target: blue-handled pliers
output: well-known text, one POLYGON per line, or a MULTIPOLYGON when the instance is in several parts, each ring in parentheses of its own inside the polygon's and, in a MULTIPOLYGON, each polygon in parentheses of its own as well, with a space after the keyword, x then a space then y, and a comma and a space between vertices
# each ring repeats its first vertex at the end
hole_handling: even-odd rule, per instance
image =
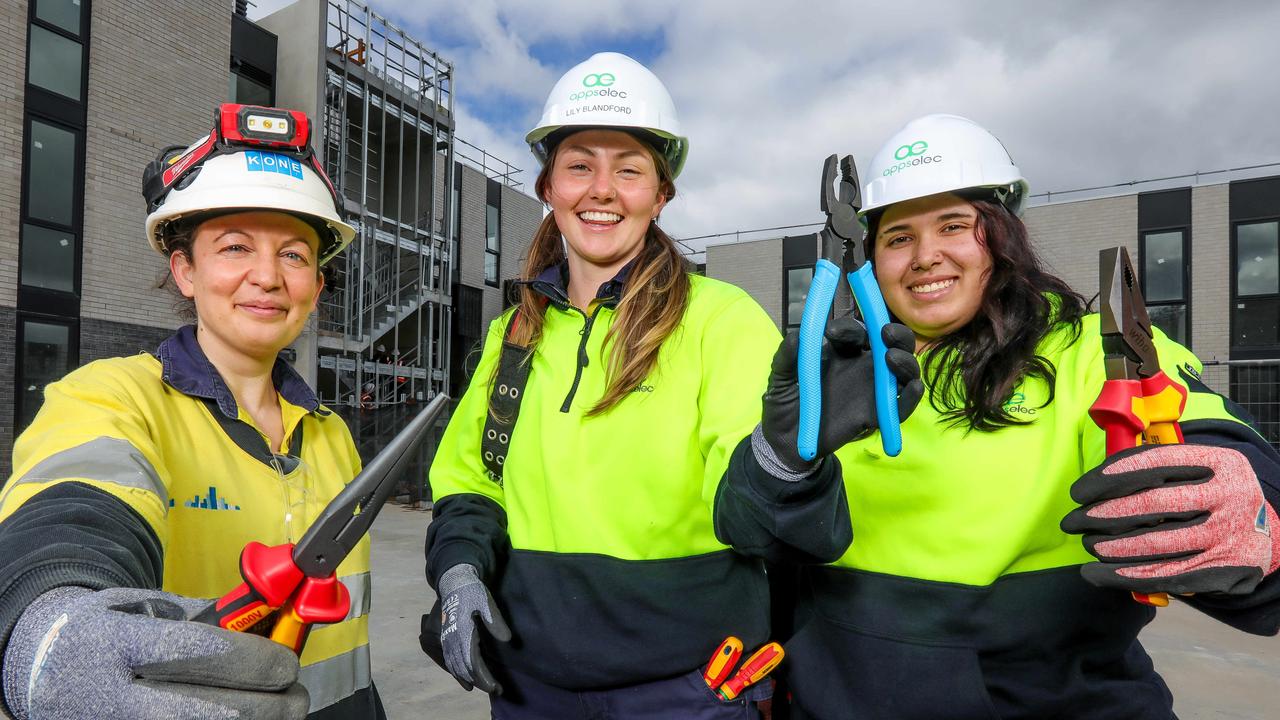
POLYGON ((889 321, 889 314, 869 262, 864 261, 857 212, 861 205, 857 174, 852 155, 839 159, 840 173, 838 194, 834 187, 837 171, 837 155, 830 155, 824 164, 820 204, 827 217, 825 226, 819 233, 821 252, 807 296, 801 320, 798 355, 798 373, 800 400, 797 450, 802 459, 811 460, 816 456, 822 411, 821 372, 821 351, 825 329, 837 291, 842 270, 835 262, 845 263, 848 281, 869 336, 873 361, 876 410, 883 450, 888 456, 898 456, 902 445, 897 399, 897 380, 887 367, 883 328, 889 321))

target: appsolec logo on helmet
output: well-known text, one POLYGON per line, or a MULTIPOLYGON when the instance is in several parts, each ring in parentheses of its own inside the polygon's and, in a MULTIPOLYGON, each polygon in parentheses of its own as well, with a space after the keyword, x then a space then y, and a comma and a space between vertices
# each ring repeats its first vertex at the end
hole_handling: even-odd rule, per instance
POLYGON ((569 101, 578 101, 594 97, 624 99, 628 96, 627 92, 612 88, 617 79, 616 75, 611 72, 601 72, 599 73, 590 73, 584 76, 581 83, 585 90, 576 91, 569 94, 569 101))
POLYGON ((246 169, 251 172, 271 172, 290 176, 299 180, 303 180, 303 165, 299 161, 281 154, 261 151, 244 151, 246 169))
POLYGON ((899 162, 886 168, 882 173, 883 176, 890 176, 907 168, 941 162, 943 158, 941 154, 928 155, 929 148, 928 141, 917 140, 912 142, 903 144, 896 149, 893 156, 899 162))

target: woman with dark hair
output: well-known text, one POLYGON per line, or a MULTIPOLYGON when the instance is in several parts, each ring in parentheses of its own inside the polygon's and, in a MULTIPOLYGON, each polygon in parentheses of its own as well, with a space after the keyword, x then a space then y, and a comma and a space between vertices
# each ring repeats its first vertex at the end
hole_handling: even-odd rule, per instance
MULTIPOLYGON (((739 288, 690 273, 674 242, 655 222, 672 197, 687 151, 670 96, 656 76, 627 56, 603 52, 567 72, 550 93, 542 120, 527 138, 543 167, 535 188, 551 211, 536 234, 524 268, 520 304, 492 324, 477 371, 440 444, 429 477, 437 504, 427 538, 427 575, 441 602, 423 621, 422 647, 466 688, 488 691, 496 718, 752 718, 769 685, 761 682, 733 700, 721 700, 700 671, 725 636, 738 636, 749 652, 770 640, 769 611, 762 557, 821 562, 835 559, 848 543, 847 509, 835 461, 805 465, 804 480, 758 474, 749 485, 721 488, 731 456, 739 459, 771 441, 757 432, 767 378, 766 415, 791 419, 767 424, 778 448, 795 447, 794 345, 778 351, 783 371, 770 378, 770 359, 779 345, 778 329, 758 305, 739 288)), ((831 340, 841 362, 828 363, 824 382, 834 397, 870 398, 870 358, 857 328, 831 340)), ((865 400, 848 421, 831 423, 824 454, 869 431, 874 406, 865 400)), ((906 328, 897 325, 896 365, 906 383, 917 374, 906 328)))
POLYGON ((836 453, 844 474, 854 540, 835 563, 802 569, 795 633, 785 648, 795 718, 1125 718, 1170 720, 1173 716, 1171 695, 1136 638, 1156 612, 1132 593, 1193 593, 1179 599, 1247 632, 1273 635, 1280 624, 1280 536, 1274 508, 1280 501, 1280 459, 1234 405, 1198 381, 1199 360, 1157 331, 1155 341, 1163 368, 1190 390, 1181 424, 1186 445, 1144 445, 1106 457, 1103 433, 1087 414, 1106 380, 1097 315, 1087 314, 1083 298, 1041 267, 1020 217, 1028 186, 997 138, 964 118, 933 114, 908 123, 876 154, 864 192, 867 251, 890 312, 912 330, 929 399, 902 425, 903 449, 898 457, 885 457, 875 439, 853 442, 836 453))

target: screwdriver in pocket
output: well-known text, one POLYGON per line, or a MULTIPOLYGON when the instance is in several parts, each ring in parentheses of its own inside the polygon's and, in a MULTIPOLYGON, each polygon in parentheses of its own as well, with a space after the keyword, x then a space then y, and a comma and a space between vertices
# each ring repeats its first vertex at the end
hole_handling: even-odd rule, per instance
POLYGON ((783 658, 784 652, 781 646, 776 642, 770 642, 752 654, 734 676, 720 686, 718 692, 724 700, 733 700, 747 687, 761 680, 779 664, 783 658))
POLYGON ((720 645, 713 654, 703 674, 704 681, 711 690, 716 690, 728 678, 741 655, 743 648, 742 640, 730 635, 720 645))

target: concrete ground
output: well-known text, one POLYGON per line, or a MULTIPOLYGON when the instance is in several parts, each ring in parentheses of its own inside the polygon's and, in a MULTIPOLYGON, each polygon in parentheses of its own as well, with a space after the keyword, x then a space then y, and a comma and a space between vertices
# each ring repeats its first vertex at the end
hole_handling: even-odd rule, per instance
MULTIPOLYGON (((480 720, 489 717, 486 697, 478 691, 465 692, 448 674, 434 665, 420 650, 418 639, 420 618, 435 599, 424 578, 424 538, 431 513, 388 504, 373 526, 373 604, 370 621, 374 678, 391 720, 480 720)), ((1243 634, 1176 602, 1162 611, 1141 637, 1173 692, 1179 720, 1261 720, 1280 717, 1280 638, 1264 638, 1243 634)))

